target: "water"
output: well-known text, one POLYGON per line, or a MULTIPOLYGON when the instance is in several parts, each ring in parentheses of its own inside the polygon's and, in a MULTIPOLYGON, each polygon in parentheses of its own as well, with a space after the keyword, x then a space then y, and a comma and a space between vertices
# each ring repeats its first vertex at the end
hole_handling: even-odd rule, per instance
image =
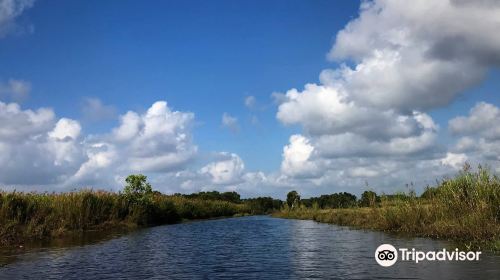
POLYGON ((374 249, 384 242, 400 247, 407 247, 422 250, 438 250, 451 245, 444 242, 426 239, 407 239, 376 232, 356 230, 309 221, 278 219, 265 216, 246 217, 204 221, 148 228, 106 240, 99 238, 70 246, 66 243, 61 246, 3 252, 3 265, 0 269, 0 279, 236 279, 310 279, 314 278, 345 279, 500 279, 500 256, 483 253, 479 262, 425 262, 417 264, 408 262, 397 262, 394 266, 386 268, 379 266, 374 259, 374 249))

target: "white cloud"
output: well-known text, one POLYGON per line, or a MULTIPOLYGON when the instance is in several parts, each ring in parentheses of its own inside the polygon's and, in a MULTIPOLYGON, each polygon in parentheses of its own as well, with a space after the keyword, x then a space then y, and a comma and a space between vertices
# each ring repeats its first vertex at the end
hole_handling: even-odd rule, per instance
POLYGON ((189 161, 197 153, 197 147, 192 144, 192 140, 190 128, 194 119, 194 114, 190 113, 175 111, 171 111, 166 102, 160 101, 154 103, 145 114, 141 115, 138 123, 136 119, 131 119, 129 124, 127 118, 122 118, 120 128, 127 127, 134 127, 129 132, 129 142, 120 144, 125 145, 128 156, 127 164, 135 171, 162 171, 175 169, 189 161))
POLYGON ((120 117, 120 126, 113 129, 113 136, 116 141, 126 141, 131 139, 135 136, 138 135, 142 125, 142 119, 137 113, 129 110, 126 114, 120 117))
POLYGON ((453 1, 445 0, 412 2, 410 6, 405 1, 385 0, 363 2, 359 17, 351 22, 337 34, 336 42, 329 54, 330 59, 352 59, 358 64, 353 68, 345 66, 326 75, 325 82, 342 84, 350 93, 350 98, 361 104, 387 109, 414 110, 423 110, 442 106, 449 103, 464 90, 483 80, 487 70, 500 64, 500 39, 494 35, 500 27, 500 5, 483 5, 470 1, 453 1))
POLYGON ((310 143, 309 139, 301 135, 292 135, 289 141, 291 143, 283 148, 283 160, 281 165, 281 169, 282 173, 288 176, 297 177, 306 177, 315 176, 319 173, 319 169, 316 162, 312 160, 313 155, 314 151, 314 147, 310 143))
POLYGON ((69 119, 61 119, 56 122, 55 115, 51 109, 41 108, 35 111, 29 110, 22 110, 18 104, 13 103, 7 104, 0 102, 0 170, 0 183, 12 185, 59 185, 73 172, 77 170, 80 163, 84 160, 79 139, 80 127, 79 122, 69 119))
POLYGON ((379 171, 375 168, 361 167, 354 167, 348 170, 348 172, 349 176, 354 177, 359 177, 364 178, 375 177, 380 175, 379 171))
POLYGON ((452 167, 458 170, 463 167, 464 163, 466 162, 468 158, 465 154, 461 153, 462 154, 451 153, 447 153, 446 157, 440 160, 443 165, 447 165, 452 167))
POLYGON ((51 109, 24 110, 16 103, 7 104, 0 102, 0 184, 3 188, 33 190, 48 190, 86 187, 110 189, 120 189, 126 176, 133 173, 145 173, 157 189, 168 193, 179 192, 194 192, 204 190, 213 190, 226 191, 235 190, 251 195, 263 193, 272 193, 273 189, 262 189, 264 185, 274 185, 274 179, 261 172, 246 172, 243 160, 234 153, 217 153, 207 159, 204 166, 196 170, 190 163, 203 158, 197 158, 198 147, 193 143, 191 130, 195 115, 189 112, 174 111, 163 101, 156 102, 144 113, 130 111, 121 116, 118 125, 107 133, 92 135, 85 135, 79 122, 68 118, 57 118, 51 109))
POLYGON ((220 154, 224 158, 217 161, 209 163, 200 170, 201 173, 209 175, 210 179, 213 184, 220 185, 236 184, 241 182, 244 169, 244 164, 240 157, 232 152, 231 154, 225 153, 220 154))
POLYGON ((255 109, 255 108, 257 105, 257 101, 255 97, 256 96, 247 96, 246 98, 245 96, 244 102, 245 106, 249 109, 255 109))
POLYGON ((157 101, 144 114, 140 115, 138 113, 130 111, 120 117, 120 124, 117 128, 113 129, 111 134, 99 141, 101 147, 107 148, 103 152, 107 153, 111 150, 116 150, 118 154, 123 155, 117 160, 120 164, 119 169, 129 172, 165 172, 180 169, 193 158, 197 152, 197 147, 192 143, 191 126, 194 119, 194 114, 188 112, 172 111, 164 101, 157 101))
POLYGON ((337 70, 335 74, 324 73, 322 78, 324 83, 328 84, 335 83, 340 85, 350 92, 350 99, 361 105, 371 106, 383 109, 392 109, 404 111, 419 110, 425 110, 449 104, 459 93, 480 81, 486 73, 486 68, 475 65, 470 65, 469 61, 444 61, 430 60, 425 56, 425 52, 405 55, 391 50, 374 51, 373 56, 365 58, 353 69, 346 67, 337 70), (455 83, 444 83, 451 80, 455 83))
POLYGON ((80 125, 77 121, 65 118, 62 118, 57 122, 55 127, 52 131, 48 133, 49 136, 59 141, 64 141, 77 139, 80 134, 81 130, 81 126, 80 125))
POLYGON ((84 185, 91 185, 97 187, 115 187, 121 185, 115 178, 121 178, 131 173, 145 173, 152 174, 173 172, 184 168, 197 154, 197 147, 192 143, 191 130, 194 114, 187 112, 172 111, 164 101, 155 102, 144 114, 129 112, 121 117, 120 125, 107 134, 81 136, 82 128, 78 121, 66 118, 56 119, 52 110, 42 108, 35 111, 22 109, 15 103, 7 104, 0 102, 0 167, 3 171, 0 176, 0 183, 21 186, 43 186, 76 187, 84 185))
POLYGON ((239 130, 239 126, 238 119, 235 117, 234 117, 227 113, 224 113, 222 116, 221 125, 229 129, 233 132, 238 132, 239 130))
MULTIPOLYGON (((500 66, 500 37, 496 36, 500 27, 500 4, 496 1, 441 0, 417 1, 375 0, 363 2, 359 17, 353 20, 339 33, 328 57, 341 63, 338 69, 327 69, 321 72, 318 84, 306 84, 303 90, 291 89, 284 93, 271 94, 278 106, 277 119, 285 125, 299 125, 303 130, 298 134, 292 135, 283 150, 280 170, 275 172, 246 171, 243 159, 232 153, 219 153, 205 163, 197 157, 198 149, 192 139, 193 113, 174 111, 164 101, 156 102, 145 113, 130 111, 120 116, 118 125, 105 134, 85 135, 78 121, 65 118, 58 119, 51 109, 22 110, 18 104, 0 103, 0 183, 18 186, 77 186, 111 187, 120 186, 125 176, 131 173, 146 173, 154 185, 165 191, 236 190, 246 194, 283 194, 294 187, 306 196, 339 191, 360 192, 366 188, 365 183, 378 192, 404 189, 404 183, 413 182, 420 186, 435 183, 435 179, 456 171, 466 160, 475 163, 488 163, 500 170, 500 111, 494 104, 478 103, 468 115, 449 120, 449 132, 460 137, 452 148, 446 148, 438 139, 439 128, 428 114, 429 110, 449 104, 467 89, 482 81, 489 69, 500 66), (192 169, 189 163, 199 159, 201 168, 192 169)), ((32 5, 32 1, 0 0, 0 37, 13 28, 15 18, 32 5)), ((10 80, 0 85, 1 98, 16 100, 29 94, 30 86, 27 81, 10 80)), ((99 120, 114 117, 114 108, 96 99, 87 99, 82 112, 88 119, 99 116, 99 120)), ((238 132, 240 123, 236 117, 224 112, 221 122, 223 127, 238 132)), ((246 107, 253 110, 258 107, 255 96, 247 96, 244 101, 246 107)))
POLYGON ((499 139, 500 137, 500 114, 500 109, 497 107, 491 104, 483 102, 478 102, 470 111, 468 117, 457 117, 449 121, 449 128, 452 133, 458 135, 479 135, 487 139, 499 139))
POLYGON ((123 181, 117 183, 114 179, 115 176, 119 176, 125 173, 116 173, 118 170, 116 166, 121 157, 126 156, 119 153, 114 145, 99 142, 97 143, 86 145, 84 150, 86 158, 86 161, 82 163, 78 169, 64 184, 64 185, 76 187, 90 186, 100 188, 113 188, 122 184, 123 181))
POLYGON ((43 134, 51 128, 54 122, 55 114, 51 109, 41 108, 35 111, 29 110, 22 110, 18 104, 14 103, 7 104, 0 101, 0 141, 7 142, 18 142, 31 137, 36 137, 43 134))
POLYGON ((4 36, 8 33, 16 29, 16 26, 14 22, 15 18, 19 16, 27 9, 31 8, 35 1, 33 0, 0 0, 0 37, 4 36))
POLYGON ((330 186, 350 186, 360 188, 363 179, 380 186, 402 185, 412 181, 420 181, 417 174, 425 174, 429 177, 442 176, 457 169, 466 160, 491 162, 498 157, 499 147, 496 142, 500 135, 500 127, 491 124, 500 123, 500 113, 493 105, 481 104, 472 109, 470 117, 460 117, 450 121, 450 130, 455 134, 465 136, 449 151, 438 139, 439 127, 426 112, 447 105, 467 89, 482 81, 489 69, 500 65, 500 38, 494 34, 500 29, 500 7, 498 3, 481 4, 471 1, 419 1, 409 4, 403 1, 385 0, 363 2, 359 17, 353 20, 338 34, 328 57, 339 62, 341 66, 336 69, 328 69, 321 72, 319 84, 306 84, 303 90, 291 89, 284 94, 272 93, 278 106, 277 119, 285 125, 301 125, 303 132, 296 149, 291 141, 284 149, 288 155, 283 155, 282 170, 288 181, 301 186, 313 186, 320 189, 330 186), (302 151, 296 159, 292 161, 295 151, 302 151))
POLYGON ((28 96, 31 90, 31 84, 26 81, 14 79, 10 79, 5 83, 0 83, 0 99, 4 100, 17 101, 21 101, 25 100, 28 96))
POLYGON ((479 102, 470 110, 468 116, 461 116, 454 118, 449 121, 449 129, 452 134, 460 137, 452 149, 453 153, 462 153, 467 155, 470 161, 476 163, 487 164, 491 166, 500 169, 499 160, 500 162, 500 109, 495 105, 483 102, 479 102))
POLYGON ((194 120, 194 114, 188 112, 172 111, 164 100, 156 102, 143 114, 130 111, 120 117, 120 124, 107 135, 96 135, 87 137, 85 151, 88 160, 82 164, 77 172, 70 180, 72 184, 86 184, 93 185, 106 183, 114 187, 122 184, 121 180, 129 174, 134 173, 157 174, 167 174, 186 168, 188 163, 194 159, 197 153, 197 146, 192 143, 191 127, 194 120))
POLYGON ((307 84, 302 92, 292 89, 286 93, 286 101, 282 103, 278 108, 277 118, 284 124, 301 124, 306 131, 313 135, 338 134, 350 132, 374 138, 387 139, 393 137, 407 137, 420 133, 423 129, 422 123, 415 119, 423 114, 415 112, 411 115, 399 115, 393 110, 383 110, 360 106, 354 102, 348 100, 348 93, 340 89, 328 86, 312 84, 307 84))

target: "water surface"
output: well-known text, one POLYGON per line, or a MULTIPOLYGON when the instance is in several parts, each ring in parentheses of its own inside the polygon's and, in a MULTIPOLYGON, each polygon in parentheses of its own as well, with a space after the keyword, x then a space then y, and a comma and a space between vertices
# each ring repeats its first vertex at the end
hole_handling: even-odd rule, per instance
POLYGON ((500 272, 500 256, 484 253, 479 262, 425 262, 417 264, 408 262, 397 262, 394 266, 386 268, 379 266, 374 259, 374 251, 381 243, 389 243, 397 247, 406 247, 421 250, 437 250, 452 246, 445 242, 421 238, 411 239, 392 236, 378 232, 356 230, 310 221, 279 219, 266 216, 245 217, 194 222, 156 227, 140 230, 108 240, 88 240, 92 244, 81 243, 71 246, 63 246, 3 252, 3 265, 0 269, 0 279, 236 279, 378 279, 498 279, 500 272))

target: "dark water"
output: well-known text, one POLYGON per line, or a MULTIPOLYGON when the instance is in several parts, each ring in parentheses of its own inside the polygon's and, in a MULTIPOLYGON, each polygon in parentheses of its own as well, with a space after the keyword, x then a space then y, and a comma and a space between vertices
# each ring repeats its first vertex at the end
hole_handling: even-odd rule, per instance
POLYGON ((425 262, 417 264, 408 262, 397 262, 394 266, 386 268, 379 266, 374 259, 374 251, 381 243, 389 243, 397 247, 407 247, 422 250, 436 250, 451 246, 442 242, 426 239, 405 239, 375 232, 355 230, 309 221, 278 219, 265 216, 247 217, 204 221, 149 228, 95 243, 24 250, 12 252, 3 252, 3 265, 0 269, 0 279, 275 279, 306 279, 311 278, 346 279, 500 279, 500 257, 483 252, 480 262, 425 262))

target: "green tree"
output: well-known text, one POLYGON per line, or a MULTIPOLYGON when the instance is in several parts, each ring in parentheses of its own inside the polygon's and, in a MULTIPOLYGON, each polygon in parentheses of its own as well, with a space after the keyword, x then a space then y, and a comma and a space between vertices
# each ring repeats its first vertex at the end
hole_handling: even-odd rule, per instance
POLYGON ((222 200, 235 203, 240 203, 240 195, 236 192, 232 191, 234 192, 225 192, 220 194, 221 200, 222 200))
POLYGON ((153 193, 151 185, 147 181, 147 176, 140 174, 134 174, 128 176, 125 181, 127 183, 124 189, 124 193, 127 198, 131 201, 137 203, 146 203, 151 201, 152 195, 153 193))
POLYGON ((297 191, 290 191, 287 195, 287 203, 290 208, 294 208, 298 206, 299 206, 300 198, 300 196, 297 191))
POLYGON ((371 207, 375 206, 376 202, 379 202, 380 200, 380 199, 374 191, 364 191, 361 196, 360 202, 360 206, 369 207, 371 207))

